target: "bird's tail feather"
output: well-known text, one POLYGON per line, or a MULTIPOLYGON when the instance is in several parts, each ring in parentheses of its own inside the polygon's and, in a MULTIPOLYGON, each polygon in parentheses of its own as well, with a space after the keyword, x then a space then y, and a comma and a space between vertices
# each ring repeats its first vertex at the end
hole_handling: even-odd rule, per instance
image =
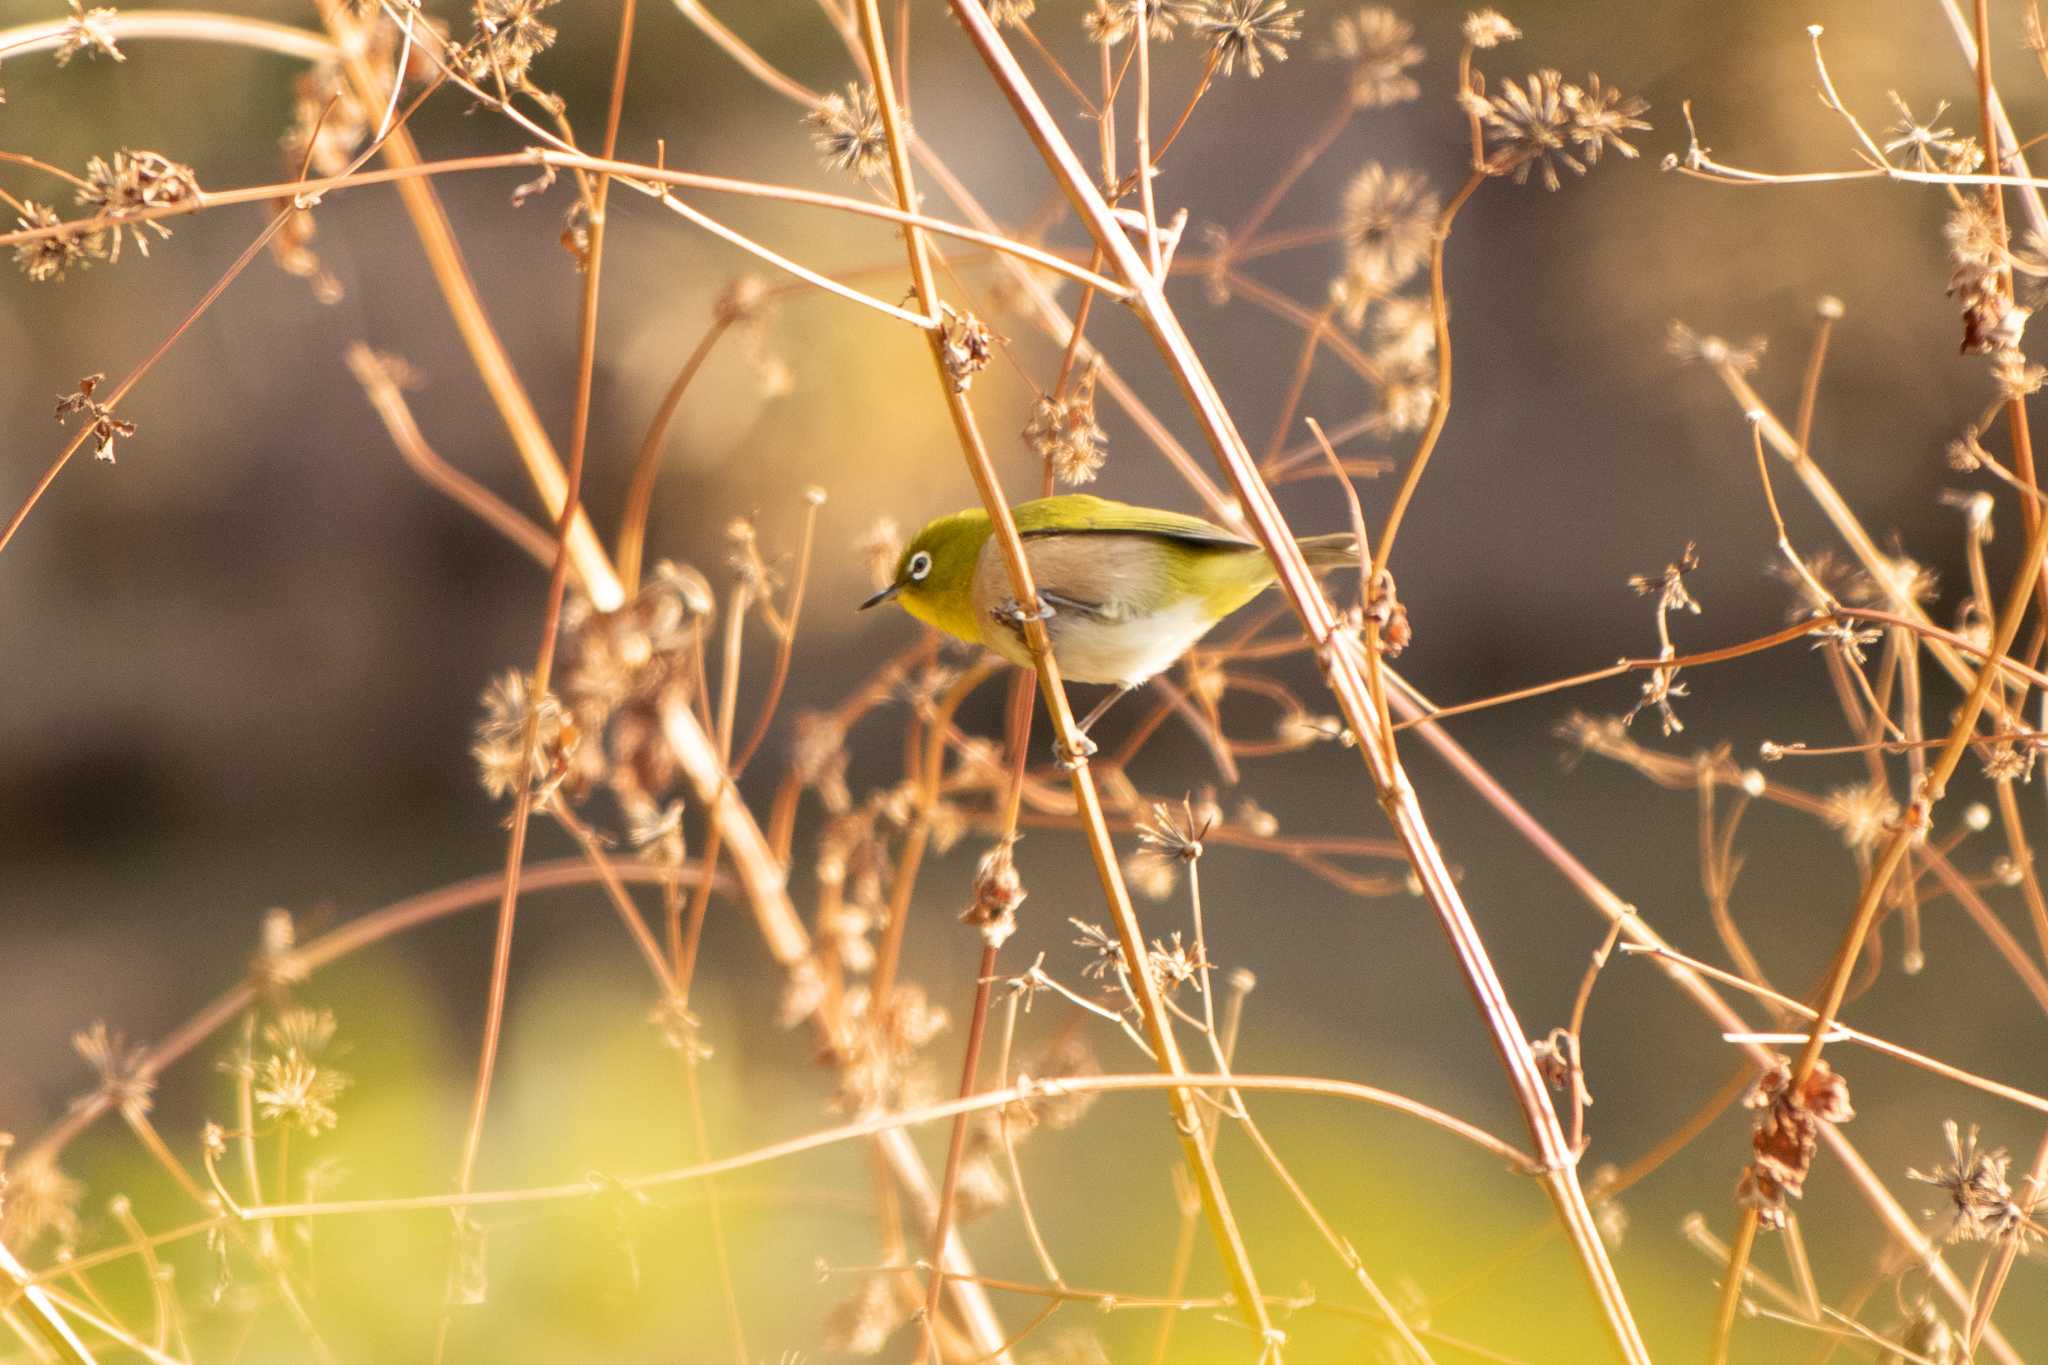
POLYGON ((1298 542, 1312 571, 1320 574, 1346 567, 1356 568, 1358 561, 1358 541, 1352 533, 1335 533, 1300 538, 1298 542))

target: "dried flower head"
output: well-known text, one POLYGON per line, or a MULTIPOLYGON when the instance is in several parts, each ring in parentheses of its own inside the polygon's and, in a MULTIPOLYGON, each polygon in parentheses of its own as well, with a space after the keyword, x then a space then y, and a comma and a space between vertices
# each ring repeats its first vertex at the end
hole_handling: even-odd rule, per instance
POLYGON ((970 389, 975 376, 987 367, 992 358, 994 339, 988 327, 974 315, 960 312, 942 302, 939 335, 941 361, 953 393, 965 393, 970 389))
POLYGON ((253 1094, 257 1110, 264 1119, 297 1129, 308 1136, 316 1136, 337 1126, 339 1117, 332 1105, 349 1082, 348 1076, 298 1055, 273 1054, 265 1059, 257 1073, 253 1094))
POLYGON ((1977 1124, 1963 1131, 1953 1119, 1943 1123, 1949 1159, 1928 1173, 1909 1168, 1907 1177, 1939 1188, 1948 1196, 1948 1207, 1940 1213, 1945 1223, 1943 1239, 1950 1242, 2022 1239, 2038 1234, 2030 1227, 2028 1210, 2016 1201, 2008 1177, 2010 1158, 2003 1148, 1981 1148, 1977 1124))
POLYGON ((1880 843, 1899 819, 1900 809, 1881 783, 1869 783, 1840 787, 1830 792, 1824 804, 1822 815, 1826 823, 1840 831, 1845 845, 1852 849, 1870 849, 1880 843))
POLYGON ((1207 0, 1193 27, 1209 44, 1221 75, 1230 76, 1241 61, 1248 75, 1256 80, 1263 74, 1265 60, 1284 62, 1288 55, 1285 44, 1300 38, 1299 17, 1284 0, 1207 0))
MULTIPOLYGON (((110 162, 97 156, 88 161, 84 184, 77 192, 77 202, 117 224, 110 238, 108 260, 118 260, 121 241, 119 223, 145 212, 175 206, 195 200, 201 192, 192 169, 155 152, 121 149, 110 162)), ((140 252, 149 254, 145 227, 162 239, 172 234, 160 220, 128 222, 127 226, 140 252)))
POLYGON ((1900 117, 1899 121, 1886 130, 1890 136, 1881 149, 1888 155, 1903 154, 1908 169, 1924 172, 1938 172, 1972 140, 1958 137, 1952 127, 1938 126, 1949 106, 1947 99, 1939 101, 1930 118, 1923 121, 1916 119, 1909 107, 1896 91, 1887 92, 1900 117))
POLYGON ((1374 361, 1387 370, 1425 367, 1433 361, 1436 345, 1436 322, 1431 301, 1422 294, 1385 298, 1372 314, 1372 333, 1375 344, 1373 355, 1374 361))
POLYGON ((1382 372, 1376 407, 1370 418, 1370 431, 1381 436, 1419 431, 1428 424, 1436 403, 1437 374, 1427 365, 1415 364, 1382 372))
POLYGON ((1755 1208, 1764 1226, 1775 1228, 1784 1226, 1787 1201, 1800 1195, 1817 1146, 1821 1122, 1842 1123, 1854 1117, 1846 1084, 1823 1060, 1815 1063, 1813 1073, 1795 1090, 1792 1069, 1786 1058, 1777 1057, 1745 1097, 1744 1106, 1759 1111, 1752 1133, 1753 1161, 1745 1169, 1736 1195, 1743 1206, 1755 1208))
POLYGON ((1490 49, 1518 39, 1522 36, 1520 30, 1497 10, 1489 8, 1469 13, 1463 22, 1463 34, 1465 42, 1474 49, 1490 49))
POLYGON ((92 59, 104 54, 117 62, 125 62, 125 56, 117 47, 112 27, 117 12, 111 7, 84 8, 80 0, 69 0, 71 15, 66 23, 62 42, 54 54, 57 65, 64 66, 82 51, 92 59))
POLYGON ((1574 119, 1567 97, 1567 87, 1558 71, 1546 69, 1530 74, 1524 82, 1504 81, 1498 94, 1480 100, 1474 105, 1484 126, 1489 147, 1485 168, 1493 175, 1511 175, 1516 183, 1526 183, 1533 171, 1552 192, 1560 187, 1559 165, 1583 176, 1588 167, 1572 151, 1574 119))
POLYGON ((1350 91, 1353 104, 1361 108, 1391 105, 1417 99, 1421 87, 1407 72, 1425 57, 1424 49, 1413 41, 1414 27, 1386 6, 1372 5, 1338 18, 1334 23, 1325 54, 1352 63, 1350 91))
POLYGON ((1073 487, 1094 481, 1106 461, 1106 434, 1095 418, 1095 391, 1100 369, 1099 360, 1090 364, 1069 384, 1063 396, 1043 395, 1034 403, 1031 416, 1022 433, 1027 445, 1050 466, 1056 480, 1073 487))
POLYGON ((631 814, 628 825, 628 839, 644 858, 658 866, 673 871, 681 868, 685 860, 686 850, 682 824, 684 809, 681 800, 672 800, 659 807, 649 800, 631 814))
POLYGON ((877 1273, 862 1276, 853 1294, 834 1308, 826 1318, 824 1330, 825 1350, 857 1356, 876 1356, 882 1352, 891 1336, 908 1320, 909 1306, 894 1290, 893 1276, 877 1273))
POLYGON ((1150 820, 1139 825, 1140 842, 1163 859, 1188 863, 1198 861, 1204 851, 1202 841, 1211 827, 1213 815, 1198 819, 1190 801, 1184 798, 1177 814, 1162 803, 1153 803, 1150 820))
POLYGON ((881 173, 888 165, 888 142, 879 107, 870 86, 850 82, 844 94, 828 92, 803 120, 812 133, 813 145, 829 169, 850 172, 864 177, 881 173))
POLYGON ((1176 930, 1168 941, 1153 940, 1147 953, 1147 968, 1159 989, 1169 995, 1183 985, 1193 983, 1198 991, 1202 988, 1203 976, 1213 965, 1203 954, 1199 945, 1184 944, 1181 933, 1176 930))
POLYGON ((1744 375, 1755 372, 1768 345, 1767 337, 1754 337, 1738 348, 1717 336, 1697 333, 1682 321, 1674 320, 1667 330, 1666 352, 1684 363, 1702 363, 1718 369, 1726 367, 1735 373, 1744 375))
POLYGON ((98 1079, 97 1088, 86 1099, 105 1103, 129 1119, 140 1119, 152 1109, 155 1080, 145 1069, 147 1054, 144 1048, 130 1046, 118 1032, 111 1031, 104 1021, 95 1021, 85 1029, 73 1034, 71 1041, 74 1049, 94 1071, 98 1079))
POLYGON ((1015 913, 1028 896, 1014 862, 1013 851, 1016 840, 1014 835, 1000 841, 979 859, 973 879, 970 903, 961 916, 962 922, 979 927, 989 947, 999 947, 1014 933, 1016 926, 1015 913))
POLYGON ((989 18, 995 25, 1022 28, 1036 11, 1036 0, 988 0, 985 6, 989 18))
POLYGON ((529 75, 534 60, 556 42, 557 30, 539 18, 541 12, 551 7, 556 0, 475 0, 473 37, 459 55, 461 71, 471 83, 481 86, 488 84, 502 91, 523 90, 534 94, 529 75))
POLYGON ((1347 264, 1347 279, 1354 271, 1375 283, 1381 295, 1395 291, 1428 264, 1442 202, 1423 174, 1409 170, 1389 170, 1378 162, 1370 162, 1350 180, 1343 195, 1341 220, 1353 260, 1347 264))
POLYGON ((65 1247, 78 1240, 81 1230, 77 1209, 84 1194, 84 1185, 68 1176, 49 1155, 35 1154, 11 1166, 4 1163, 13 1140, 11 1134, 0 1133, 0 1241, 18 1253, 26 1253, 45 1231, 52 1232, 65 1247))
MULTIPOLYGON (((1107 46, 1120 43, 1134 32, 1140 0, 1096 0, 1082 22, 1090 41, 1107 46)), ((1195 22, 1203 12, 1205 0, 1142 0, 1147 26, 1148 39, 1154 42, 1171 41, 1180 24, 1195 22)))
POLYGON ((73 415, 83 415, 87 420, 88 439, 94 442, 96 459, 109 463, 115 463, 114 445, 117 440, 132 438, 136 431, 135 423, 114 417, 111 401, 101 401, 94 396, 97 385, 105 379, 104 373, 81 378, 77 391, 58 399, 55 408, 55 418, 61 423, 73 415))
POLYGON ((472 755, 478 763, 485 790, 496 800, 512 795, 528 785, 548 783, 566 772, 566 760, 576 732, 560 702, 550 693, 532 696, 529 676, 511 669, 494 680, 483 694, 484 718, 477 724, 472 755))
POLYGON ((1638 149, 1623 136, 1630 131, 1647 131, 1651 126, 1638 117, 1649 109, 1646 101, 1636 97, 1626 97, 1616 88, 1604 86, 1598 74, 1590 74, 1584 87, 1565 85, 1565 96, 1569 117, 1568 135, 1588 166, 1597 165, 1604 147, 1611 147, 1627 159, 1639 157, 1638 149))
POLYGON ((105 229, 66 228, 54 208, 25 200, 16 219, 18 229, 26 231, 45 231, 47 235, 18 242, 13 247, 15 263, 32 282, 61 281, 69 269, 83 268, 96 260, 105 258, 108 249, 105 229))

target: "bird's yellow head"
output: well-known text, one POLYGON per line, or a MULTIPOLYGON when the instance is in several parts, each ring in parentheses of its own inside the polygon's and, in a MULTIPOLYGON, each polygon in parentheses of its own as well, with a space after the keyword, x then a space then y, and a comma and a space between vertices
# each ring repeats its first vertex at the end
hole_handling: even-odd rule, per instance
POLYGON ((973 601, 973 584, 980 557, 991 531, 988 515, 978 508, 931 521, 915 536, 900 555, 891 583, 861 604, 863 610, 893 599, 914 617, 971 643, 979 639, 979 623, 973 601))

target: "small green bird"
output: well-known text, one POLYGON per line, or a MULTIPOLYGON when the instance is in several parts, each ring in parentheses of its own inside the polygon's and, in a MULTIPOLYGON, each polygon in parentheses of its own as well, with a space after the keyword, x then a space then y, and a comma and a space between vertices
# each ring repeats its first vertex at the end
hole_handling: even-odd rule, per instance
MULTIPOLYGON (((1026 501, 1012 510, 1040 596, 1055 659, 1066 679, 1117 687, 1080 725, 1084 733, 1115 699, 1169 667, 1219 622, 1248 603, 1276 579, 1274 567, 1260 546, 1197 517, 1075 493, 1026 501)), ((978 508, 934 520, 922 529, 901 554, 891 584, 861 604, 862 611, 894 598, 912 616, 969 643, 981 644, 1013 664, 1031 666, 1021 629, 1024 621, 987 513, 978 508)), ((1357 541, 1348 533, 1305 538, 1299 542, 1312 569, 1320 573, 1356 562, 1357 541)))

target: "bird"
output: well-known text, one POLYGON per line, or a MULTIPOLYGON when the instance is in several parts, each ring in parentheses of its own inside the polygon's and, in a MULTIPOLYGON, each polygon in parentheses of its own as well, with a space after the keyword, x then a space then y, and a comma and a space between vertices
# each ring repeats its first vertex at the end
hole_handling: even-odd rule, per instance
MULTIPOLYGON (((1081 739, 1115 701, 1174 664, 1214 626, 1251 601, 1276 580, 1275 568, 1261 545, 1196 516, 1082 494, 1062 494, 1019 503, 1011 509, 1039 595, 1036 613, 1045 623, 1057 667, 1067 680, 1116 688, 1077 726, 1081 739)), ((1033 666, 1022 628, 1030 616, 1016 600, 988 512, 978 507, 931 521, 902 549, 890 583, 860 604, 860 611, 893 601, 914 618, 1020 666, 1033 666)), ((1307 536, 1298 541, 1311 569, 1318 574, 1357 562, 1358 544, 1353 534, 1307 536)))

